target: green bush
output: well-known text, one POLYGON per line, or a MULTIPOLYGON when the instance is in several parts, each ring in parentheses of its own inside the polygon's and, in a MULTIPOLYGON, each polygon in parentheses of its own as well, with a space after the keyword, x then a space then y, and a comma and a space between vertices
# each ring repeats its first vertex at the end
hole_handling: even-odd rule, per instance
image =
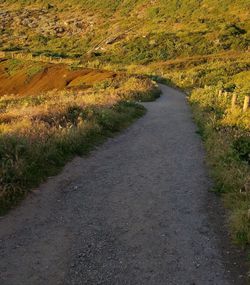
POLYGON ((250 136, 243 136, 239 138, 237 138, 233 143, 233 147, 235 151, 236 149, 237 154, 241 160, 247 161, 249 165, 250 163, 250 136))

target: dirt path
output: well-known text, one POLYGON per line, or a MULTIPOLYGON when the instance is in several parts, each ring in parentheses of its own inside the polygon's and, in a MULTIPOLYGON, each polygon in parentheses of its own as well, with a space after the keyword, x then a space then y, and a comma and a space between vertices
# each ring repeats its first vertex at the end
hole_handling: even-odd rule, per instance
POLYGON ((241 255, 229 246, 223 223, 223 213, 214 194, 207 192, 211 186, 203 160, 204 156, 203 149, 183 94, 170 88, 162 86, 164 95, 154 103, 145 103, 148 113, 125 132, 104 144, 87 158, 77 158, 67 165, 60 175, 51 179, 26 199, 21 206, 0 220, 0 285, 108 284, 173 285, 197 284, 206 285, 246 284, 240 272, 245 270, 236 261, 241 255))

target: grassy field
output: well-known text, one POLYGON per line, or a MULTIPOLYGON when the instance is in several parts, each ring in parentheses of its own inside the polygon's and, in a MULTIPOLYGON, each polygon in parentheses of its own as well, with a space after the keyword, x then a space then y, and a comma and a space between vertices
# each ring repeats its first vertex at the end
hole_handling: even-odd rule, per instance
MULTIPOLYGON (((236 0, 214 1, 216 0, 188 1, 167 0, 153 1, 146 0, 94 1, 89 0, 53 1, 6 0, 1 2, 0 7, 4 12, 0 26, 0 50, 17 53, 22 52, 35 56, 44 55, 51 59, 60 57, 76 61, 74 68, 79 64, 88 68, 101 68, 116 73, 128 74, 132 76, 97 83, 80 95, 72 91, 51 92, 38 96, 17 97, 10 95, 0 98, 1 142, 3 151, 0 156, 2 162, 1 177, 3 208, 9 207, 23 195, 25 189, 35 185, 74 154, 85 150, 81 147, 85 141, 87 150, 92 143, 121 128, 144 111, 137 105, 126 100, 151 99, 151 91, 155 92, 155 88, 150 81, 139 77, 143 74, 151 79, 181 88, 187 92, 199 130, 207 150, 207 159, 215 184, 214 191, 222 196, 228 209, 233 241, 245 246, 250 245, 250 117, 249 108, 243 113, 243 102, 250 93, 250 62, 249 58, 250 28, 250 1, 236 0), (233 95, 237 96, 236 104, 232 109, 231 104, 233 95), (47 154, 44 158, 39 154, 45 150, 47 154)), ((44 67, 37 63, 29 68, 27 72, 31 78, 44 67)), ((4 71, 13 77, 18 69, 18 61, 13 60, 11 66, 4 71)))
POLYGON ((0 7, 5 12, 0 29, 1 38, 0 49, 5 50, 32 52, 34 54, 44 54, 55 57, 59 56, 80 58, 83 62, 92 61, 127 64, 136 63, 147 63, 155 61, 164 60, 185 56, 212 54, 220 51, 237 50, 247 50, 249 42, 249 31, 250 27, 249 14, 250 5, 249 1, 237 0, 238 1, 227 0, 222 3, 212 0, 205 0, 199 1, 193 0, 185 1, 169 0, 151 1, 147 0, 97 1, 81 0, 83 1, 71 0, 66 2, 58 1, 42 1, 6 0, 1 2, 0 7))
POLYGON ((159 95, 159 90, 149 79, 138 76, 124 76, 93 82, 93 87, 72 89, 54 90, 32 95, 24 95, 13 94, 0 96, 0 210, 2 214, 24 197, 31 188, 36 186, 47 177, 54 174, 71 158, 75 155, 81 155, 86 153, 106 138, 126 127, 137 118, 145 113, 145 109, 134 102, 152 100, 159 95))

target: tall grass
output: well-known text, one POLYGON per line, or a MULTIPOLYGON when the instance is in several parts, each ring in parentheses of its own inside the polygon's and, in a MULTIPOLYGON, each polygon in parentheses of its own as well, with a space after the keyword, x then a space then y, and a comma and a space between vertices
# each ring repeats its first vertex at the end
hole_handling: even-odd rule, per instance
POLYGON ((50 175, 55 174, 73 155, 81 155, 87 152, 110 135, 121 130, 145 112, 144 108, 135 102, 139 100, 152 100, 159 95, 158 89, 149 79, 125 77, 123 79, 106 81, 96 84, 93 88, 83 91, 79 90, 57 91, 51 91, 39 96, 24 96, 20 97, 11 95, 0 98, 0 208, 1 214, 14 205, 33 187, 50 175))
MULTIPOLYGON (((199 127, 199 131, 204 141, 207 152, 207 159, 214 181, 214 192, 222 196, 225 203, 229 210, 229 215, 232 237, 235 242, 241 245, 246 246, 250 244, 250 162, 250 108, 245 112, 243 112, 243 100, 246 95, 250 95, 249 80, 249 69, 250 65, 249 58, 242 56, 232 58, 228 57, 206 59, 205 61, 188 61, 178 62, 168 65, 155 65, 161 77, 167 78, 169 82, 186 90, 189 95, 189 101, 192 107, 195 120, 199 127), (231 102, 233 94, 237 95, 237 104, 232 109, 231 102)), ((150 68, 146 71, 149 72, 150 68)))
POLYGON ((231 104, 231 96, 226 93, 219 96, 214 88, 206 88, 193 91, 189 99, 193 108, 195 119, 200 128, 200 132, 204 140, 208 155, 208 161, 215 183, 214 191, 222 195, 224 200, 230 211, 230 219, 234 240, 242 245, 250 244, 250 220, 249 216, 250 202, 250 113, 250 109, 244 113, 241 106, 237 106, 232 109, 231 104))
POLYGON ((180 88, 186 91, 193 111, 194 117, 207 150, 207 160, 214 182, 214 186, 213 191, 222 197, 228 209, 232 238, 237 243, 243 246, 249 246, 250 242, 250 147, 250 109, 243 113, 243 103, 245 95, 250 95, 249 81, 250 77, 250 69, 249 53, 231 52, 216 55, 189 57, 163 62, 157 62, 147 65, 130 65, 126 67, 127 72, 147 74, 151 78, 160 82, 180 88), (238 96, 235 108, 231 108, 231 101, 234 93, 238 96))

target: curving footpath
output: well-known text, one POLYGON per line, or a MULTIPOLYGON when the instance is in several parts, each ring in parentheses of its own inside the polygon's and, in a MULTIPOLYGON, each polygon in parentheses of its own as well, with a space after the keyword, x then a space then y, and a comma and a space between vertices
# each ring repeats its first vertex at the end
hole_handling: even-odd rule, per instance
POLYGON ((200 138, 196 133, 196 128, 192 120, 192 116, 184 95, 180 92, 162 85, 163 96, 155 102, 144 104, 148 110, 146 115, 117 137, 110 139, 87 157, 83 158, 76 158, 66 166, 61 174, 49 180, 33 193, 18 207, 0 220, 0 285, 106 284, 159 285, 217 285, 246 284, 243 274, 245 268, 238 263, 241 253, 230 246, 223 215, 223 210, 214 194, 208 191, 211 187, 204 161, 204 152, 200 138))

